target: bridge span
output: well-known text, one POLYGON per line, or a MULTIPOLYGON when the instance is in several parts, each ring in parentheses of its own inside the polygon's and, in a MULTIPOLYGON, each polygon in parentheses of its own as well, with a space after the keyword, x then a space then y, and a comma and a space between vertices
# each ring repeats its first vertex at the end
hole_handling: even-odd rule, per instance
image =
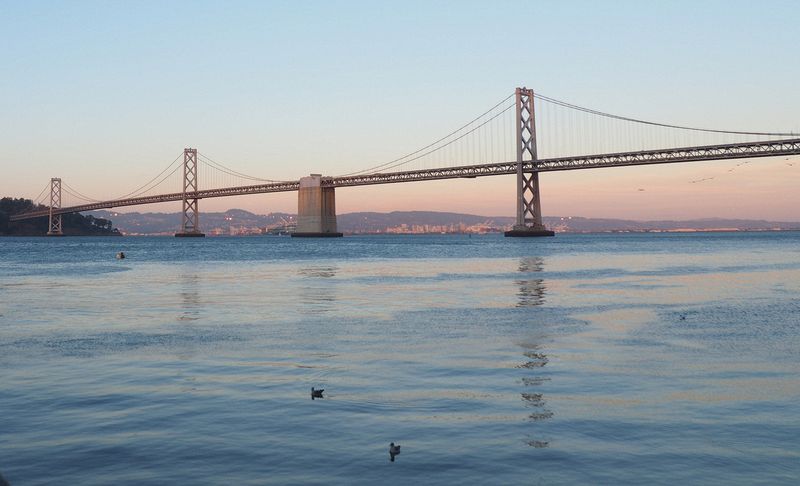
MULTIPOLYGON (((61 178, 51 179, 50 205, 45 209, 11 216, 10 222, 42 217, 50 217, 49 235, 61 234, 61 214, 183 200, 183 216, 182 229, 175 236, 201 236, 197 201, 201 199, 256 194, 298 191, 298 231, 294 236, 341 236, 336 227, 335 200, 334 192, 336 188, 462 178, 471 178, 517 174, 517 220, 513 230, 506 233, 507 236, 550 236, 554 234, 542 225, 540 204, 538 174, 544 172, 709 161, 717 160, 800 155, 800 138, 693 146, 560 157, 539 158, 537 154, 533 91, 525 88, 517 88, 515 95, 516 160, 510 161, 402 171, 378 171, 355 175, 328 177, 316 174, 293 181, 282 181, 208 189, 198 189, 197 149, 184 149, 183 174, 183 190, 179 192, 115 199, 61 207, 61 178)), ((791 135, 787 134, 761 134, 766 135, 791 135)), ((712 132, 721 132, 716 130, 702 130, 712 132)), ((742 134, 748 132, 728 132, 742 134)))

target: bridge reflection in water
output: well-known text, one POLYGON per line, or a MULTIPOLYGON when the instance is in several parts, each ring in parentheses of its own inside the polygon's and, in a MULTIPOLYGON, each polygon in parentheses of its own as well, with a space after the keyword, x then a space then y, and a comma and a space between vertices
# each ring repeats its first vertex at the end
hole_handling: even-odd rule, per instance
MULTIPOLYGON (((543 349, 542 345, 536 342, 524 342, 519 344, 523 351, 523 355, 526 361, 516 367, 526 372, 521 381, 524 390, 521 394, 521 398, 527 411, 529 421, 535 423, 550 419, 555 414, 547 406, 545 396, 540 387, 551 380, 548 376, 544 376, 543 369, 547 364, 549 360, 543 349)), ((535 433, 527 436, 524 443, 535 448, 544 448, 549 446, 549 441, 542 439, 539 434, 535 433)))
POLYGON ((299 301, 302 305, 304 310, 311 314, 318 314, 330 312, 335 310, 337 302, 337 296, 334 283, 328 280, 336 277, 339 267, 328 265, 312 265, 303 267, 298 270, 298 276, 302 278, 302 282, 299 291, 299 301))
POLYGON ((546 287, 543 278, 533 278, 538 272, 542 272, 545 263, 541 257, 525 257, 520 260, 518 271, 525 274, 523 278, 516 280, 515 283, 519 288, 517 293, 518 301, 516 307, 525 307, 538 306, 544 304, 545 300, 546 287))
MULTIPOLYGON (((520 395, 526 410, 528 421, 535 423, 550 419, 554 414, 547 406, 546 398, 541 389, 542 385, 550 381, 543 371, 549 360, 540 341, 543 336, 533 337, 526 341, 519 343, 525 361, 515 367, 524 371, 524 375, 520 379, 523 389, 520 395)), ((546 287, 545 280, 540 275, 544 268, 544 259, 540 257, 524 257, 519 260, 518 270, 524 277, 514 281, 518 289, 516 307, 536 307, 545 304, 546 287)), ((529 446, 536 448, 544 448, 549 447, 549 441, 544 440, 538 433, 527 435, 524 442, 529 446)))
POLYGON ((200 278, 198 274, 183 274, 180 279, 180 284, 181 288, 179 293, 181 301, 181 314, 177 319, 180 321, 194 321, 201 318, 201 305, 199 289, 200 283, 200 278))

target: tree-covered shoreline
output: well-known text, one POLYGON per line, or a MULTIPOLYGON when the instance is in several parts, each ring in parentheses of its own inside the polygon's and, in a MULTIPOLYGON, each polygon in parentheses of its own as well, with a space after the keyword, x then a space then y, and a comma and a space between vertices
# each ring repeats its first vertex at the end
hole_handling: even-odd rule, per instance
MULTIPOLYGON (((44 217, 15 222, 10 222, 10 217, 14 215, 48 208, 44 205, 36 204, 30 199, 5 197, 0 200, 0 236, 46 236, 48 229, 48 218, 44 217)), ((113 226, 111 219, 99 218, 89 215, 85 216, 78 213, 62 214, 62 230, 64 235, 71 236, 113 236, 122 234, 113 226)))

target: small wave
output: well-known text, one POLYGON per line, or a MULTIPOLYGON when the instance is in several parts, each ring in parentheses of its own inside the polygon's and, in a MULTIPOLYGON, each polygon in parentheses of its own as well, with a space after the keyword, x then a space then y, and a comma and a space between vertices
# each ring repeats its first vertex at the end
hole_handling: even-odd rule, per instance
POLYGON ((545 359, 543 360, 531 361, 515 366, 516 368, 531 369, 544 367, 548 362, 548 361, 549 360, 545 359))
POLYGON ((527 377, 523 377, 521 380, 524 386, 538 386, 543 384, 543 383, 552 380, 548 377, 535 377, 531 378, 527 377))
POLYGON ((549 447, 549 441, 529 440, 524 442, 531 447, 538 448, 545 448, 549 447))

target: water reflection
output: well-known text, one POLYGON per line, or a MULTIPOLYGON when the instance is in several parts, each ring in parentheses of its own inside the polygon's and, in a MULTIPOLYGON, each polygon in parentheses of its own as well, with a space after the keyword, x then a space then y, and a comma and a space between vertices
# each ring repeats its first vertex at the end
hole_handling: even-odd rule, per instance
MULTIPOLYGON (((518 297, 517 307, 525 307, 538 306, 543 304, 546 289, 542 278, 527 278, 514 281, 519 288, 517 295, 518 297)), ((532 273, 543 271, 544 262, 541 257, 525 257, 520 260, 518 271, 522 273, 532 273)))
POLYGON ((197 274, 185 274, 181 276, 181 289, 179 293, 181 304, 182 312, 178 319, 180 321, 192 321, 200 319, 201 315, 201 307, 199 291, 200 279, 197 274))
POLYGON ((334 282, 325 280, 334 278, 339 270, 336 266, 315 265, 299 268, 298 273, 304 280, 299 290, 299 301, 308 312, 315 313, 325 313, 334 310, 336 305, 337 300, 334 282))
POLYGON ((331 278, 336 276, 337 271, 338 272, 339 268, 335 266, 311 266, 309 267, 304 267, 299 269, 298 274, 305 277, 331 278))
MULTIPOLYGON (((521 380, 524 390, 521 394, 522 401, 528 410, 528 419, 532 422, 538 422, 552 418, 554 413, 548 409, 544 393, 537 388, 551 379, 543 375, 542 370, 549 361, 547 356, 538 343, 525 342, 519 344, 523 349, 523 356, 527 360, 516 367, 521 369, 529 370, 530 376, 523 376, 521 380)), ((529 436, 525 443, 534 448, 545 448, 549 446, 549 441, 540 440, 540 438, 529 436)))

